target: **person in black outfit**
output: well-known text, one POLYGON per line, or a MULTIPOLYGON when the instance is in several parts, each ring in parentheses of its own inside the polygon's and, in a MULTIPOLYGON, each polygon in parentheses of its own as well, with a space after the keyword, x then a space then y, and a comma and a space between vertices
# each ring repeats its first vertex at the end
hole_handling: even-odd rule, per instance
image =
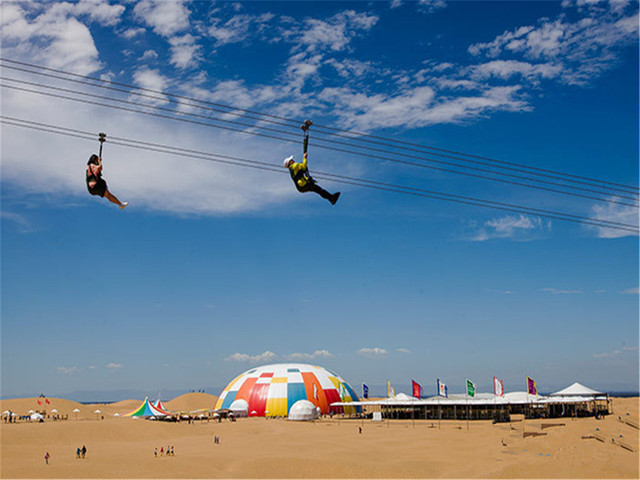
POLYGON ((97 154, 92 154, 87 164, 86 177, 87 188, 90 194, 96 196, 105 197, 110 201, 123 209, 128 205, 128 202, 122 202, 114 195, 109 191, 106 182, 102 177, 102 164, 101 159, 97 154))

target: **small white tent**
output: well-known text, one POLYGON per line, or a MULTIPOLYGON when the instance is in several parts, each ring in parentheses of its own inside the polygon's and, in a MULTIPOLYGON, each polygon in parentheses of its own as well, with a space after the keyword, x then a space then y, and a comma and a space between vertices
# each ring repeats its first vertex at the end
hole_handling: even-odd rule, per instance
POLYGON ((240 399, 233 401, 229 408, 230 412, 235 417, 248 417, 248 410, 249 406, 247 401, 243 399, 240 399))
POLYGON ((293 404, 289 412, 288 417, 289 420, 298 421, 303 421, 314 420, 318 418, 318 412, 315 405, 311 402, 307 400, 299 400, 293 404))
POLYGON ((605 393, 596 391, 577 382, 564 389, 554 393, 550 394, 550 396, 578 396, 585 397, 602 396, 606 395, 605 393))

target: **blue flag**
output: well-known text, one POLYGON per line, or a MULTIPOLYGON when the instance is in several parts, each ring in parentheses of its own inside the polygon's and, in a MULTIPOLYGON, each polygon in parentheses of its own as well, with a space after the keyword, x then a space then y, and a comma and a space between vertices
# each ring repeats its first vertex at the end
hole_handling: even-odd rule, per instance
POLYGON ((362 386, 363 398, 367 399, 368 397, 369 389, 367 385, 363 383, 362 382, 362 386))

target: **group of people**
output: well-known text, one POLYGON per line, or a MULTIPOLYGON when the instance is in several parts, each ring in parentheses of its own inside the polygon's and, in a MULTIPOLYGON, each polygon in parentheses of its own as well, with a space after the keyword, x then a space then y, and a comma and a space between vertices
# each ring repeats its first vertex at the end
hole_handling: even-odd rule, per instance
POLYGON ((79 447, 77 448, 76 453, 76 458, 79 459, 84 459, 86 455, 87 451, 87 449, 85 445, 84 444, 81 448, 79 447))
MULTIPOLYGON (((329 201, 333 206, 341 195, 340 191, 332 194, 319 186, 309 173, 307 162, 308 158, 308 153, 309 129, 312 124, 311 120, 306 120, 301 127, 304 133, 303 148, 303 162, 294 162, 293 154, 284 160, 284 167, 288 169, 293 182, 297 190, 301 193, 312 192, 317 194, 329 201)), ((100 155, 92 154, 87 164, 86 175, 86 180, 87 188, 90 194, 106 198, 111 202, 123 209, 128 205, 128 202, 122 202, 113 194, 109 190, 106 182, 102 177, 102 159, 100 155)), ((100 142, 104 141, 105 136, 101 133, 100 142)))
MULTIPOLYGON (((159 452, 160 456, 174 456, 174 446, 172 445, 166 447, 166 452, 163 446, 161 446, 159 452)), ((154 447, 154 456, 158 458, 158 449, 154 447)))

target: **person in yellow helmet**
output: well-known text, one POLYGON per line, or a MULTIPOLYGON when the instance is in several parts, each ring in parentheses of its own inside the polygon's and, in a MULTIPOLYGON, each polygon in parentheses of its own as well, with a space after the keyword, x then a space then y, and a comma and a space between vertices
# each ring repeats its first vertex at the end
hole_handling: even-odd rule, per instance
POLYGON ((290 156, 284 159, 284 166, 288 169, 297 190, 302 193, 309 192, 313 192, 318 194, 323 198, 327 200, 333 205, 336 203, 341 193, 339 192, 332 194, 320 187, 310 175, 307 166, 308 130, 312 123, 309 119, 301 127, 305 134, 304 138, 303 157, 303 161, 299 163, 294 161, 294 157, 290 156))

